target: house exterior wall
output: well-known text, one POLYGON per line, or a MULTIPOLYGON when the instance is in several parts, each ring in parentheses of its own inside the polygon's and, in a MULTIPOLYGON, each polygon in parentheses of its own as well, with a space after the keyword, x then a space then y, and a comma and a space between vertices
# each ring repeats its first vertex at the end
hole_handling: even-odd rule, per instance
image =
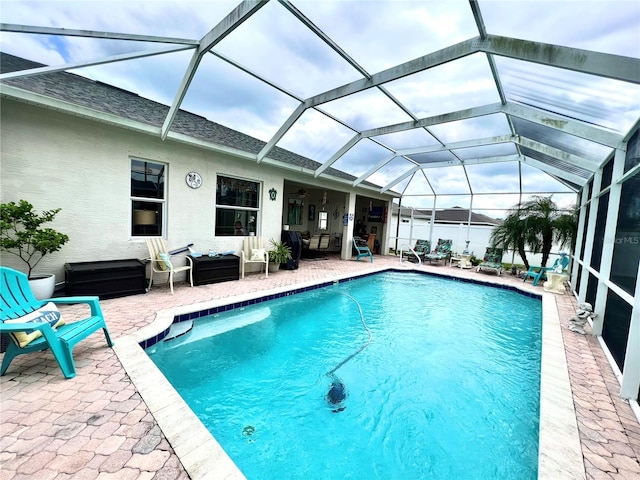
MULTIPOLYGON (((216 175, 233 176, 261 183, 259 235, 263 237, 267 248, 269 239, 279 239, 287 216, 287 200, 294 192, 284 192, 284 180, 308 184, 314 179, 299 172, 285 170, 227 154, 170 140, 163 141, 156 136, 4 98, 2 102, 0 138, 0 199, 2 203, 24 199, 32 203, 37 211, 62 208, 55 220, 48 226, 68 235, 70 239, 60 251, 47 255, 33 273, 56 273, 58 282, 64 281, 64 263, 132 258, 145 258, 149 255, 143 237, 131 237, 131 158, 167 163, 166 241, 171 250, 193 243, 195 249, 203 252, 235 250, 239 255, 243 241, 242 237, 215 237, 216 175), (204 180, 201 187, 193 190, 186 185, 185 176, 190 171, 198 171, 204 180), (277 192, 276 201, 270 200, 269 191, 273 187, 277 192)), ((340 193, 330 195, 325 208, 331 213, 337 210, 341 213, 338 219, 329 214, 330 232, 342 232, 342 215, 345 209, 344 200, 350 189, 348 185, 319 178, 313 182, 316 193, 325 190, 340 193)), ((0 251, 0 264, 25 271, 24 265, 16 256, 0 251)), ((387 197, 372 192, 370 196, 380 202, 388 201, 387 197)), ((317 213, 322 208, 319 197, 313 199, 317 213)), ((308 222, 305 209, 305 228, 312 230, 313 222, 308 222)))
MULTIPOLYGON (((46 256, 35 272, 52 272, 62 278, 64 262, 73 262, 148 257, 147 249, 143 238, 131 236, 130 161, 132 157, 167 163, 167 198, 166 237, 170 250, 192 243, 199 250, 241 250, 243 237, 214 237, 216 174, 234 176, 262 182, 260 232, 265 239, 281 236, 282 201, 269 201, 268 189, 274 188, 282 193, 283 177, 274 167, 262 166, 259 170, 248 161, 219 153, 200 149, 128 130, 4 99, 2 103, 0 139, 1 169, 0 197, 3 203, 23 199, 33 204, 36 210, 62 209, 50 227, 69 235, 70 240, 60 251, 46 256), (185 184, 185 174, 193 169, 203 176, 203 185, 195 191, 185 184)), ((3 251, 1 264, 24 270, 21 260, 3 251)))

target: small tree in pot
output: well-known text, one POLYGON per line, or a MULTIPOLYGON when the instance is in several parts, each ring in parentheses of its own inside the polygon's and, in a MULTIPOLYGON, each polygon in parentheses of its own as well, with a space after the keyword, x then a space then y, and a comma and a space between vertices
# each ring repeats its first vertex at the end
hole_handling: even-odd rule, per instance
MULTIPOLYGON (((32 272, 45 255, 58 251, 69 240, 68 236, 50 228, 45 228, 41 225, 52 221, 61 209, 60 208, 46 211, 39 213, 35 211, 33 205, 22 199, 18 203, 12 202, 0 204, 0 249, 17 256, 27 265, 27 274, 30 280, 37 278, 32 272)), ((52 283, 55 287, 55 278, 52 283)))
POLYGON ((280 264, 285 263, 292 258, 291 250, 289 246, 280 241, 277 241, 271 238, 270 243, 272 248, 268 251, 269 261, 269 270, 270 272, 279 270, 280 264))

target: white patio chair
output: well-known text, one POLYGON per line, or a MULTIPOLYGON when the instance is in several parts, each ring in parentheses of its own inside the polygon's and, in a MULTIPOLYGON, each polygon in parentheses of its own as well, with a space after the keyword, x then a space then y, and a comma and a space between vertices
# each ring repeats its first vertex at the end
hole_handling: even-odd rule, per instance
POLYGON ((174 275, 179 272, 188 271, 188 277, 191 287, 193 287, 193 262, 190 256, 184 255, 177 256, 171 255, 167 249, 166 242, 160 238, 149 238, 146 241, 150 256, 151 268, 148 290, 150 290, 153 282, 154 273, 163 274, 168 274, 167 282, 170 284, 171 295, 174 293, 173 284, 174 275), (186 258, 187 264, 182 266, 176 266, 171 258, 186 258))
POLYGON ((265 270, 265 276, 268 277, 268 252, 264 245, 262 237, 252 236, 244 237, 243 249, 241 253, 241 278, 244 278, 245 274, 245 264, 250 263, 255 263, 264 264, 265 270))

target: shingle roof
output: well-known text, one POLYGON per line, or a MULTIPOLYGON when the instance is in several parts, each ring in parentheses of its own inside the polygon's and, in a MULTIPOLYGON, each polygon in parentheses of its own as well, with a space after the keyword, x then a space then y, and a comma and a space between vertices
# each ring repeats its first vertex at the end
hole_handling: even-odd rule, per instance
MULTIPOLYGON (((56 72, 4 80, 4 84, 94 110, 155 127, 160 129, 169 111, 169 107, 136 94, 110 85, 67 72, 56 72)), ((197 139, 253 154, 258 154, 267 143, 199 116, 180 109, 172 126, 172 131, 197 139)), ((287 164, 311 170, 317 169, 321 163, 276 146, 269 154, 269 158, 287 164)), ((41 67, 44 65, 0 51, 0 72, 5 73, 41 67)), ((326 175, 351 181, 357 178, 334 168, 327 168, 326 175)), ((362 183, 368 186, 376 186, 368 182, 362 183)))
MULTIPOLYGON (((469 210, 461 207, 454 207, 436 211, 436 222, 449 223, 466 223, 469 219, 469 210)), ((471 224, 475 224, 496 225, 500 224, 500 221, 485 215, 471 212, 471 224)))
MULTIPOLYGON (((453 207, 445 209, 436 210, 435 215, 435 223, 467 223, 469 220, 469 210, 461 207, 453 207)), ((471 214, 471 225, 486 225, 493 226, 501 224, 500 220, 495 219, 486 215, 473 212, 471 214)), ((406 207, 402 207, 402 215, 410 215, 412 210, 414 218, 420 218, 430 220, 432 211, 428 209, 413 209, 406 207)), ((394 204, 393 213, 396 215, 398 211, 398 207, 394 204)))

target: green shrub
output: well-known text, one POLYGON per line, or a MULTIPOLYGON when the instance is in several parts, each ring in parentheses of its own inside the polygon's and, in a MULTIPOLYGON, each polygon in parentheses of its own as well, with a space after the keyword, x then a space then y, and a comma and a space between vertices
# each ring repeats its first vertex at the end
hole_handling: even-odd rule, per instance
POLYGON ((69 240, 68 236, 50 228, 42 228, 43 223, 51 222, 61 209, 46 210, 39 214, 34 210, 33 205, 23 199, 18 203, 12 202, 0 204, 0 249, 19 257, 28 267, 28 277, 32 278, 32 272, 45 255, 58 251, 69 240))

